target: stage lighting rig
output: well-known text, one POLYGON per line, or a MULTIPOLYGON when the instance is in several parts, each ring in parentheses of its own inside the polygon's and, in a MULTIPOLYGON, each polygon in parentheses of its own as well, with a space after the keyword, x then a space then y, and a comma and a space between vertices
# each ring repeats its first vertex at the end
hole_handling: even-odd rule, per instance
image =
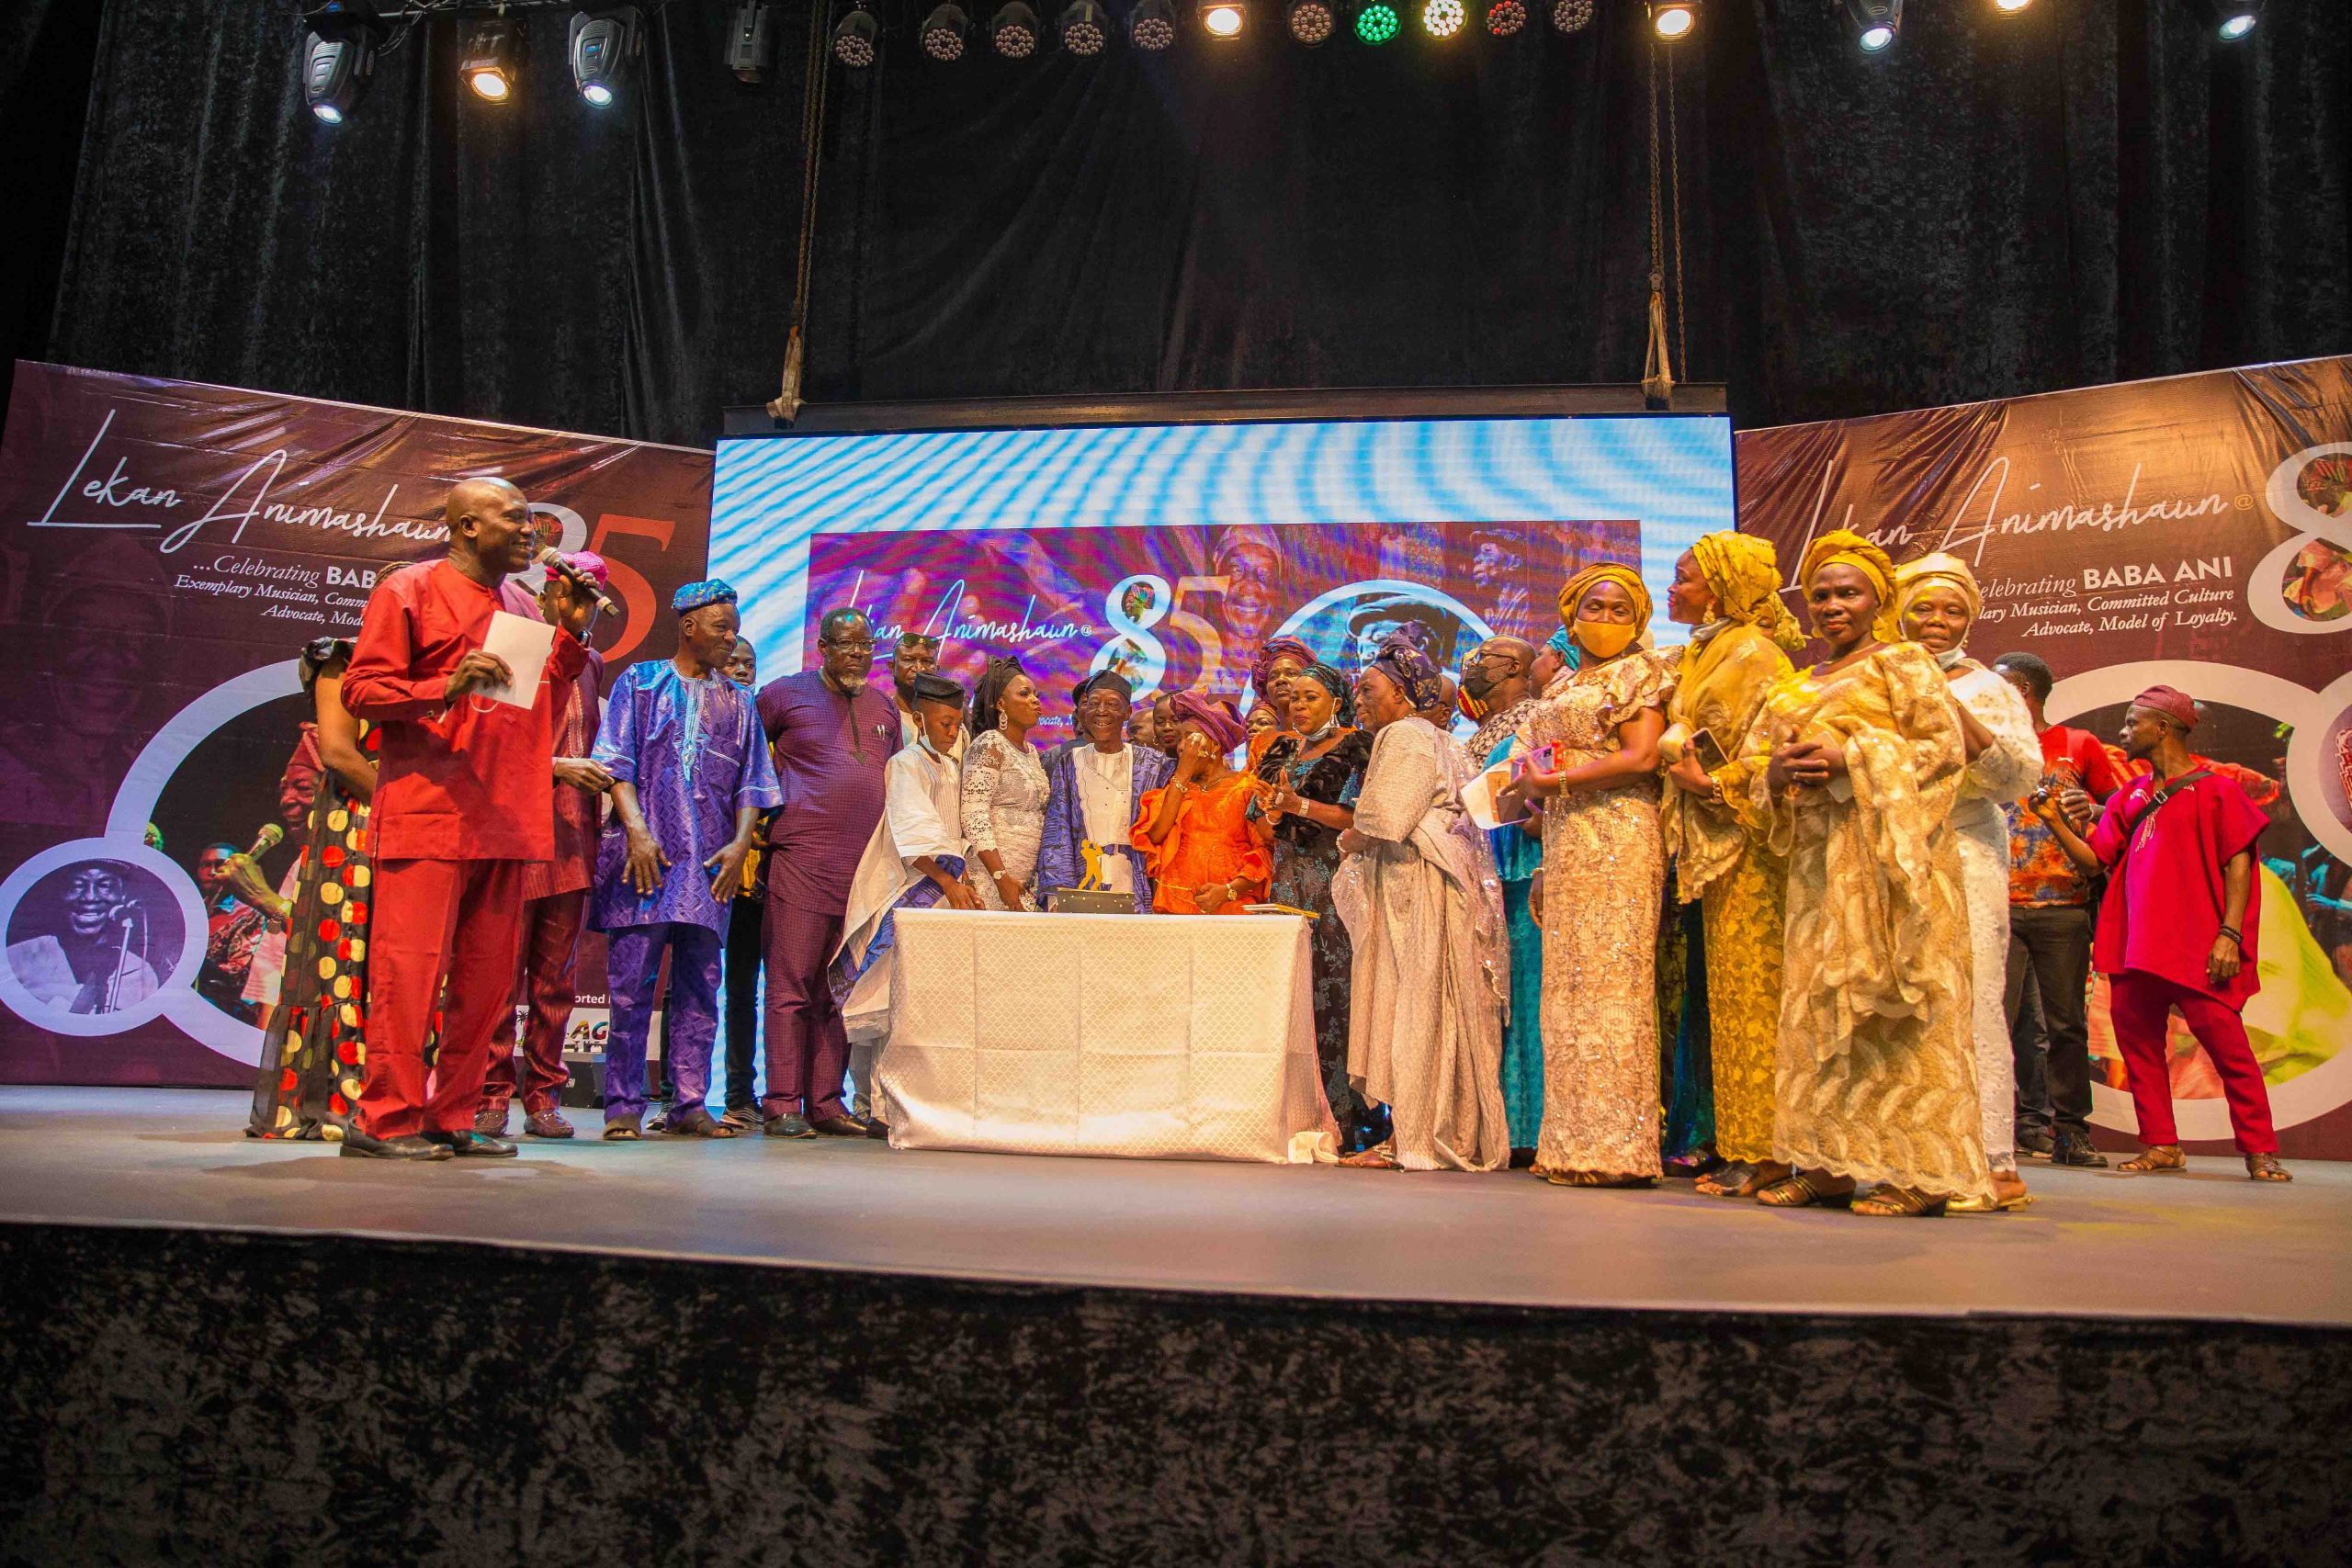
POLYGON ((969 18, 964 10, 951 0, 932 9, 923 22, 921 36, 922 48, 927 56, 939 62, 952 62, 963 56, 969 29, 969 18))
POLYGON ((371 80, 377 57, 388 35, 370 0, 332 0, 306 17, 301 71, 306 105, 322 123, 340 124, 355 111, 371 80))
POLYGON ((1215 39, 1229 39, 1238 37, 1243 30, 1246 19, 1245 8, 1240 0, 1199 0, 1198 19, 1203 30, 1215 39))
POLYGON ((1657 38, 1668 42, 1677 41, 1690 35, 1697 27, 1700 0, 1647 0, 1647 9, 1651 25, 1657 38))
POLYGON ((590 105, 601 107, 612 104, 632 60, 641 51, 642 21, 639 9, 632 4, 585 8, 573 13, 569 25, 567 53, 576 92, 590 105))
POLYGON ((1865 53, 1879 53, 1890 47, 1899 36, 1902 21, 1903 0, 1844 0, 1844 6, 1855 30, 1857 46, 1865 53))
POLYGON ((773 28, 775 6, 767 0, 741 0, 732 7, 725 63, 738 79, 752 85, 763 82, 773 65, 775 50, 773 28))
POLYGON ((506 103, 514 94, 527 51, 527 33, 519 23, 501 17, 473 19, 466 24, 461 44, 460 77, 476 96, 492 103, 506 103))
POLYGON ((1136 0, 1130 12, 1127 26, 1131 44, 1143 52, 1159 52, 1171 46, 1176 38, 1177 16, 1170 0, 1136 0))
POLYGON ((1495 0, 1487 6, 1485 16, 1486 26, 1491 36, 1499 38, 1514 36, 1523 29, 1527 19, 1527 12, 1523 0, 1495 0))
POLYGON ((2220 39, 2225 42, 2234 42, 2248 37, 2258 24, 2262 0, 2208 0, 2208 9, 2220 39))
POLYGON ((1441 39, 1453 38, 1460 32, 1466 19, 1464 0, 1424 0, 1420 15, 1421 23, 1428 35, 1441 39))
POLYGON ((1359 41, 1371 46, 1384 45, 1396 38, 1401 29, 1400 17, 1390 0, 1363 0, 1357 5, 1352 20, 1352 29, 1359 41))
POLYGON ((1595 14, 1595 0, 1554 0, 1549 12, 1555 29, 1564 34, 1571 34, 1581 30, 1589 25, 1595 14))
POLYGON ((1035 52, 1039 38, 1039 22, 1035 12, 1023 0, 1006 0, 992 16, 989 28, 991 43, 1001 56, 1015 60, 1027 58, 1035 52))
POLYGON ((1072 0, 1062 11, 1057 21, 1058 37, 1065 51, 1075 56, 1085 58, 1099 55, 1106 46, 1109 31, 1108 16, 1095 0, 1072 0))
POLYGON ((1300 43, 1311 46, 1318 45, 1329 39, 1336 29, 1337 20, 1330 0, 1289 0, 1285 12, 1286 26, 1292 37, 1300 43))
POLYGON ((851 69, 861 69, 873 65, 877 56, 879 27, 875 17, 861 1, 842 16, 832 30, 831 47, 835 59, 851 69))

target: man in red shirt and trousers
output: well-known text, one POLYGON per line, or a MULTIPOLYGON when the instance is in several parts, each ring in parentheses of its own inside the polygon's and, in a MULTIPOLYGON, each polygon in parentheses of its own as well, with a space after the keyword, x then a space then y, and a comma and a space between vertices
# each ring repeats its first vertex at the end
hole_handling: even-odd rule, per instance
POLYGON ((2191 697, 2162 684, 2142 692, 2127 708, 2122 740, 2127 758, 2152 765, 2110 798, 2086 841, 2050 793, 2038 795, 2033 807, 2077 864, 2110 874, 2094 942, 2094 964, 2110 981, 2110 1018, 2125 1066, 2145 1152, 2119 1168, 2132 1174, 2186 1170, 2173 1112, 2167 1036, 2169 1014, 2177 1008, 2222 1079, 2236 1145, 2251 1178, 2278 1183, 2291 1179, 2279 1163, 2265 1080, 2242 1021, 2243 1006, 2256 992, 2259 901, 2255 896, 2255 845, 2268 820, 2235 782, 2201 765, 2186 742, 2199 717, 2191 697))
POLYGON ((530 706, 519 706, 487 694, 512 682, 513 670, 483 647, 494 613, 542 619, 530 595, 505 580, 529 566, 536 539, 526 500, 508 480, 479 478, 454 486, 446 506, 450 546, 446 559, 404 567, 382 579, 369 600, 342 690, 346 706, 380 728, 382 743, 373 810, 374 874, 364 1086, 343 1155, 408 1159, 514 1156, 514 1145, 475 1129, 492 1035, 514 992, 524 867, 553 857, 553 738, 559 714, 589 654, 582 639, 594 620, 594 601, 560 579, 548 596, 560 628, 530 706), (441 1033, 429 1099, 423 1052, 439 1001, 441 1033))

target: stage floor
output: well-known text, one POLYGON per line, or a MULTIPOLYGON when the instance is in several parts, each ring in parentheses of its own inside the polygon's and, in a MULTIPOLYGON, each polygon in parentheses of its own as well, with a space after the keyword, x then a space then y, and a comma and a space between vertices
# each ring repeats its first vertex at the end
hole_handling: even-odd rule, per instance
POLYGON ((0 1221, 341 1234, 983 1280, 1171 1291, 1551 1307, 1939 1315, 2012 1314, 2352 1325, 2352 1166, 2301 1162, 2285 1189, 2248 1182, 2235 1159, 2197 1158, 2186 1178, 2028 1168, 2039 1201, 2018 1213, 1920 1222, 1859 1218, 1838 1211, 1782 1212, 1696 1195, 1686 1182, 1646 1191, 1566 1190, 1528 1177, 898 1152, 874 1141, 526 1143, 521 1159, 401 1167, 343 1159, 327 1145, 257 1143, 242 1136, 244 1096, 225 1091, 0 1088, 0 1221))

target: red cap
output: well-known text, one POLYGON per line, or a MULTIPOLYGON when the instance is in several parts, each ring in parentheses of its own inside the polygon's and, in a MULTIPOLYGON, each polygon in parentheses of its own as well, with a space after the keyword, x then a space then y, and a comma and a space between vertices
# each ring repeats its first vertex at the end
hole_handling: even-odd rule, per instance
POLYGON ((2174 719, 2185 730, 2193 728, 2198 721, 2196 705, 2188 694, 2172 686, 2159 684, 2144 690, 2132 699, 2132 705, 2162 713, 2174 719))

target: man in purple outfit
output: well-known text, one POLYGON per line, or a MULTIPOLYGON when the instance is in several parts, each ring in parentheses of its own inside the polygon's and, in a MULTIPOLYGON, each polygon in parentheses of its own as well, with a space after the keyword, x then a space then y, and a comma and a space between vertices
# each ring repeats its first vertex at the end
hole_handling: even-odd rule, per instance
POLYGON ((664 950, 672 964, 669 1075, 674 1094, 666 1131, 676 1135, 732 1137, 736 1130, 713 1119, 707 1107, 721 942, 762 811, 778 803, 779 789, 750 694, 723 675, 739 633, 735 592, 713 579, 677 591, 678 651, 672 659, 634 664, 616 682, 594 754, 610 774, 615 809, 600 847, 591 925, 607 933, 611 1021, 606 1052, 605 1138, 637 1138, 645 1108, 646 1041, 664 950))
POLYGON ((771 744, 784 802, 772 819, 766 924, 765 1136, 863 1136, 866 1127, 847 1112, 841 1100, 849 1053, 843 1023, 828 985, 827 967, 841 941, 847 898, 857 865, 884 810, 884 765, 900 744, 900 717, 888 692, 868 684, 874 660, 873 627, 864 613, 844 607, 829 612, 820 623, 818 668, 771 682, 758 694, 759 721, 771 744))

